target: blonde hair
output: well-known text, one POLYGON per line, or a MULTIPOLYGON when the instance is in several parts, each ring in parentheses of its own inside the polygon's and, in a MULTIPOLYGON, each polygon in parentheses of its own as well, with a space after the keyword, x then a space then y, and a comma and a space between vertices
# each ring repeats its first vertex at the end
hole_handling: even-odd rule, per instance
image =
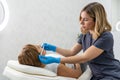
POLYGON ((25 46, 22 50, 22 51, 18 56, 18 60, 20 64, 28 65, 32 66, 41 67, 42 63, 40 62, 38 58, 39 52, 38 52, 36 47, 34 45, 28 44, 26 45, 25 46))
MULTIPOLYGON (((95 28, 94 29, 96 37, 97 39, 103 32, 107 31, 111 31, 111 26, 108 21, 107 18, 107 16, 104 8, 103 5, 97 2, 92 2, 94 3, 91 3, 85 6, 82 10, 80 14, 80 21, 81 19, 81 14, 84 10, 92 19, 93 17, 93 19, 95 23, 95 28)), ((81 32, 84 34, 88 32, 89 31, 83 31, 81 28, 81 32)))

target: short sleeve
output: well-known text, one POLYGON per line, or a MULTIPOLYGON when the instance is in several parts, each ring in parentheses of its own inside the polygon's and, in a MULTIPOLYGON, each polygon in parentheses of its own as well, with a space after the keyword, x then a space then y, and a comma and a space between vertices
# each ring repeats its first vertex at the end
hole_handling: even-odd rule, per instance
POLYGON ((93 45, 96 47, 106 51, 108 51, 113 48, 113 43, 114 43, 112 34, 109 32, 110 33, 106 33, 102 35, 95 41, 93 45))
POLYGON ((83 34, 79 34, 81 35, 78 37, 78 43, 81 44, 82 44, 82 42, 83 34))

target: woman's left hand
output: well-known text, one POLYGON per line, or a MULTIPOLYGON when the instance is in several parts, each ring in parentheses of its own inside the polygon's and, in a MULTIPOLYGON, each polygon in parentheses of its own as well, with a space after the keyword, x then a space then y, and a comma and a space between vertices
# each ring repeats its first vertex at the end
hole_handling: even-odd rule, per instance
POLYGON ((56 63, 60 63, 61 58, 57 58, 49 56, 39 55, 39 60, 44 64, 56 63))

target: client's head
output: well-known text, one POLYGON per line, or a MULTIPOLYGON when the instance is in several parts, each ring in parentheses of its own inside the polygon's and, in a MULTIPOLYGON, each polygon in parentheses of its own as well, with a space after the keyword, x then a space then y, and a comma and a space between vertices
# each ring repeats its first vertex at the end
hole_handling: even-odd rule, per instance
MULTIPOLYGON (((42 49, 39 45, 36 45, 28 44, 24 46, 21 52, 18 56, 18 60, 20 64, 28 65, 33 66, 40 67, 44 67, 44 66, 40 61, 38 58, 38 55, 41 53, 42 49)), ((45 51, 42 52, 45 54, 45 51)))

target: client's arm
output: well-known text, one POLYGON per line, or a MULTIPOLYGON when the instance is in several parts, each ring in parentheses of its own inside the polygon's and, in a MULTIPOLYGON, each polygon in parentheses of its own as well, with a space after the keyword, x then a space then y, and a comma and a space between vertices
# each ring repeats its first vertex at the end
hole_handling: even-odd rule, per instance
POLYGON ((78 78, 82 73, 81 68, 79 64, 75 64, 75 68, 73 69, 72 69, 68 67, 63 64, 59 64, 57 71, 57 75, 60 76, 70 77, 74 78, 78 78))

